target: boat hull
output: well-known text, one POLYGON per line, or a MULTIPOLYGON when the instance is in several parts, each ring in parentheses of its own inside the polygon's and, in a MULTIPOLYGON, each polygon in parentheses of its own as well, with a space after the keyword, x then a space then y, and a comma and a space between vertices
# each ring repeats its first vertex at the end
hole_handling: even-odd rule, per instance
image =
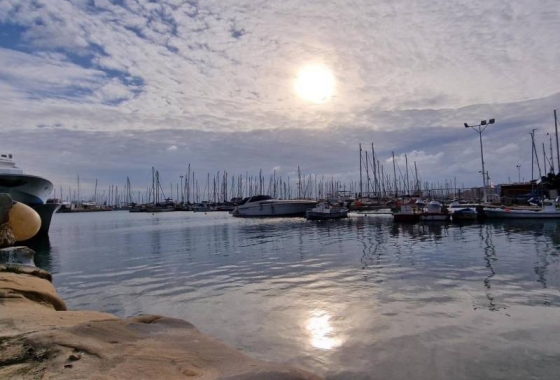
POLYGON ((457 210, 452 212, 451 215, 452 220, 456 222, 465 221, 470 221, 477 220, 478 216, 478 213, 473 209, 460 209, 462 210, 457 210))
POLYGON ((39 215, 41 219, 41 226, 39 234, 45 234, 49 232, 52 215, 61 207, 60 203, 48 203, 46 202, 53 189, 53 184, 48 180, 41 177, 23 174, 9 174, 5 173, 0 175, 0 193, 6 193, 10 195, 13 200, 27 205, 33 208, 39 215))
POLYGON ((45 204, 47 199, 53 190, 53 183, 45 179, 37 176, 13 174, 0 174, 0 193, 8 193, 14 201, 20 202, 29 205, 40 205, 45 204))
POLYGON ((306 219, 311 220, 321 220, 340 219, 347 218, 348 216, 348 210, 335 211, 329 212, 324 212, 308 210, 306 212, 306 219))
POLYGON ((498 209, 496 210, 484 209, 484 214, 486 218, 497 219, 560 219, 560 211, 552 212, 535 211, 527 210, 518 210, 498 209))
POLYGON ((48 234, 53 214, 57 212, 57 210, 61 207, 61 203, 48 203, 41 205, 30 205, 39 215, 41 219, 41 227, 38 234, 48 234))
POLYGON ((420 221, 420 214, 418 213, 401 213, 395 212, 397 213, 393 213, 393 221, 399 223, 416 223, 420 221))
POLYGON ((236 217, 304 217, 307 210, 315 207, 317 202, 313 201, 299 200, 292 201, 274 200, 267 200, 254 202, 238 206, 231 214, 236 217))

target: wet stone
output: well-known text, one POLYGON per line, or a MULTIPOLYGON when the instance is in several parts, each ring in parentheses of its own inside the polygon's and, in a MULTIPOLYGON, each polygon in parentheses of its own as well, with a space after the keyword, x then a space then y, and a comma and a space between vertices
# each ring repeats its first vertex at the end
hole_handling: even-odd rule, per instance
POLYGON ((16 241, 16 240, 10 227, 8 222, 3 222, 5 223, 0 223, 0 248, 9 247, 14 245, 16 241))
POLYGON ((0 224, 3 224, 7 222, 10 209, 12 208, 13 202, 13 201, 10 195, 5 193, 0 193, 0 224))
POLYGON ((18 264, 30 266, 34 266, 35 265, 33 260, 34 258, 35 251, 25 246, 17 246, 15 247, 9 247, 0 249, 0 263, 7 264, 18 264))

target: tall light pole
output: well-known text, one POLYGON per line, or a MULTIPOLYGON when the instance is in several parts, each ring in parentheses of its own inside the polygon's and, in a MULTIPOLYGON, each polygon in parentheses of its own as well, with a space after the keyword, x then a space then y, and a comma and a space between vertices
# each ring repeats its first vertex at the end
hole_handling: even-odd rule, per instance
POLYGON ((495 124, 495 119, 493 118, 487 121, 483 120, 477 125, 468 125, 467 123, 463 123, 465 128, 471 128, 479 134, 480 147, 481 155, 482 170, 483 186, 483 202, 487 202, 486 179, 486 174, 484 164, 483 150, 482 139, 482 134, 489 124, 495 124))
POLYGON ((181 204, 185 203, 184 202, 184 196, 183 181, 183 177, 185 176, 181 175, 180 174, 181 186, 181 204))
POLYGON ((521 183, 520 174, 520 169, 521 165, 519 164, 517 165, 516 165, 518 172, 518 182, 521 183))

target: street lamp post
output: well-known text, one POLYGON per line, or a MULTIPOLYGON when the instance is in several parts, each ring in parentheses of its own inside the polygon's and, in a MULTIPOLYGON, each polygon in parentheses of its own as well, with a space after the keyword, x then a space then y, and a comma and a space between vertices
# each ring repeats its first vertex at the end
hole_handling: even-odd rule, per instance
POLYGON ((521 183, 520 174, 520 169, 521 165, 519 164, 517 165, 516 166, 516 167, 518 171, 518 182, 521 183))
POLYGON ((181 175, 180 174, 181 186, 181 204, 185 203, 184 202, 184 196, 183 181, 183 177, 185 176, 181 175))
POLYGON ((486 179, 486 173, 484 165, 483 149, 482 140, 482 134, 488 125, 495 123, 495 119, 493 118, 487 121, 483 120, 477 125, 468 125, 467 123, 463 123, 465 128, 471 128, 479 134, 480 147, 481 155, 482 170, 483 188, 483 202, 487 202, 486 179))

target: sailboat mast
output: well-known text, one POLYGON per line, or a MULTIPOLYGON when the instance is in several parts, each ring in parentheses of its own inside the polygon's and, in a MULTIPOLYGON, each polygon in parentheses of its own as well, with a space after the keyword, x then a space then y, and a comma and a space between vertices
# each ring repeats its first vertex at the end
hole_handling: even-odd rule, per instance
POLYGON ((365 160, 366 178, 366 191, 367 197, 369 197, 370 189, 370 181, 369 172, 368 153, 366 149, 365 154, 365 160))
POLYGON ((408 163, 407 156, 405 153, 405 157, 406 173, 406 184, 407 194, 410 195, 409 180, 409 176, 408 163))
POLYGON ((559 146, 558 131, 557 114, 555 109, 554 111, 555 128, 556 142, 557 153, 558 165, 557 167, 560 172, 560 153, 559 146))
POLYGON ((377 171, 375 153, 374 149, 374 145, 373 143, 371 144, 372 150, 372 159, 373 165, 374 183, 374 190, 373 188, 374 196, 378 191, 378 186, 377 171))
POLYGON ((362 195, 363 188, 362 181, 362 151, 361 142, 359 145, 359 169, 360 181, 359 185, 360 193, 360 198, 362 195))
POLYGON ((420 185, 418 179, 418 175, 416 161, 414 161, 415 173, 415 185, 418 195, 420 192, 420 185))
POLYGON ((396 169, 396 165, 395 160, 394 153, 392 150, 392 154, 394 177, 394 194, 396 199, 398 193, 397 190, 397 182, 396 169))
POLYGON ((98 181, 96 178, 94 193, 94 200, 92 201, 97 202, 97 189, 98 181))

